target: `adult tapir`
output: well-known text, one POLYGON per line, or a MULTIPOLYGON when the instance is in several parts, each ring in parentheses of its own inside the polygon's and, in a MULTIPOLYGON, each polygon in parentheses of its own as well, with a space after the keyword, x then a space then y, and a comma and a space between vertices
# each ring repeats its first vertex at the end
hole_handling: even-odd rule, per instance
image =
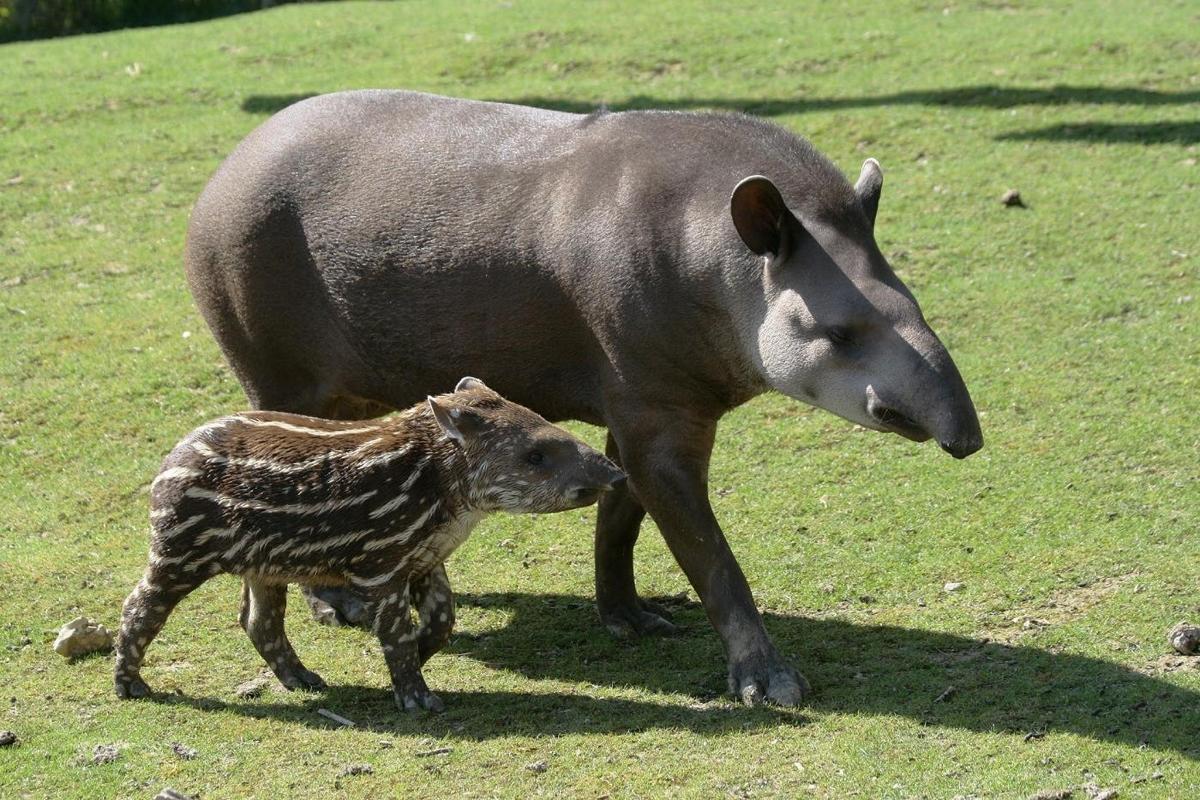
POLYGON ((675 628, 635 592, 632 555, 641 520, 649 511, 698 594, 727 651, 730 689, 747 702, 799 703, 808 685, 774 648, 708 499, 708 467, 718 421, 725 412, 770 389, 830 411, 860 425, 921 441, 931 438, 958 459, 979 450, 983 440, 973 404, 955 365, 875 243, 873 228, 883 180, 878 162, 867 160, 854 187, 808 142, 773 124, 739 115, 638 111, 582 115, 400 91, 356 91, 314 97, 284 109, 248 136, 221 166, 195 205, 188 235, 185 266, 194 297, 254 407, 344 418, 406 407, 470 374, 552 420, 579 419, 608 428, 607 451, 630 475, 628 489, 607 494, 599 506, 595 543, 597 601, 602 621, 617 634, 667 634, 675 628))

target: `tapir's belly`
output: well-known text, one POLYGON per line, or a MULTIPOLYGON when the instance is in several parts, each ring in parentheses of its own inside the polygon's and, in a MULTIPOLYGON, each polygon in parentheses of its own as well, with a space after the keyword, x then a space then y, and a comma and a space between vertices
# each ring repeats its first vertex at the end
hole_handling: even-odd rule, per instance
MULTIPOLYGON (((572 301, 546 272, 493 254, 490 261, 451 255, 429 261, 419 253, 408 259, 390 250, 356 263, 334 255, 321 264, 327 284, 337 287, 331 300, 341 329, 378 376, 386 376, 387 402, 396 407, 406 407, 428 395, 447 391, 466 375, 477 376, 508 398, 534 409, 553 421, 569 418, 598 421, 599 369, 603 359, 594 335, 572 301)), ((334 254, 350 249, 332 248, 334 254)))

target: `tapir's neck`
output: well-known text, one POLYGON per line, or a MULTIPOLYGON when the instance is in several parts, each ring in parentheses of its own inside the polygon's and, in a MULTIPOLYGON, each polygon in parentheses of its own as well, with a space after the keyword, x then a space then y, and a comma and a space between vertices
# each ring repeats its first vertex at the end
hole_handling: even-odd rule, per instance
POLYGON ((767 307, 763 277, 766 266, 763 259, 748 252, 732 251, 724 254, 719 263, 711 267, 707 291, 714 299, 714 339, 720 343, 722 360, 728 365, 736 386, 739 397, 736 404, 741 404, 769 390, 770 386, 765 378, 757 343, 758 331, 766 315, 767 307))

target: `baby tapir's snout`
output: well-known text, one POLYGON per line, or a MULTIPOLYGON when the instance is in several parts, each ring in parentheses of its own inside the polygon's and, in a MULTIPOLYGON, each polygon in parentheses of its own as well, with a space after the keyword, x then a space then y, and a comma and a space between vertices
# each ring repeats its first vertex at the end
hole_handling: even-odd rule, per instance
POLYGON ((602 493, 622 486, 626 480, 626 474, 610 460, 585 446, 580 446, 576 464, 568 480, 567 495, 574 500, 578 501, 580 506, 589 505, 597 501, 602 493))

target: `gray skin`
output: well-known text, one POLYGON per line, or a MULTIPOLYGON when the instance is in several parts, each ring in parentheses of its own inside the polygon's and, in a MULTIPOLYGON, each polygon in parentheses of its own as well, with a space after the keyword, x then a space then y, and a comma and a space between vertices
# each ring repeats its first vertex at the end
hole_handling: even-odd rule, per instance
POLYGON ((641 521, 649 511, 699 596, 727 651, 730 690, 747 702, 799 703, 809 687, 770 642, 749 588, 708 501, 708 466, 718 421, 729 410, 772 388, 872 429, 937 442, 954 457, 965 458, 983 445, 973 403, 953 362, 877 246, 872 232, 883 179, 878 163, 868 159, 855 187, 808 142, 774 125, 747 116, 661 112, 575 114, 394 91, 360 91, 316 97, 286 108, 249 135, 219 169, 194 208, 186 251, 188 280, 201 311, 255 407, 323 416, 360 417, 407 406, 466 371, 480 376, 498 392, 552 420, 576 419, 608 427, 607 453, 630 475, 627 488, 605 494, 599 506, 595 543, 597 600, 602 621, 617 635, 670 634, 675 627, 635 592, 632 556, 641 521))

